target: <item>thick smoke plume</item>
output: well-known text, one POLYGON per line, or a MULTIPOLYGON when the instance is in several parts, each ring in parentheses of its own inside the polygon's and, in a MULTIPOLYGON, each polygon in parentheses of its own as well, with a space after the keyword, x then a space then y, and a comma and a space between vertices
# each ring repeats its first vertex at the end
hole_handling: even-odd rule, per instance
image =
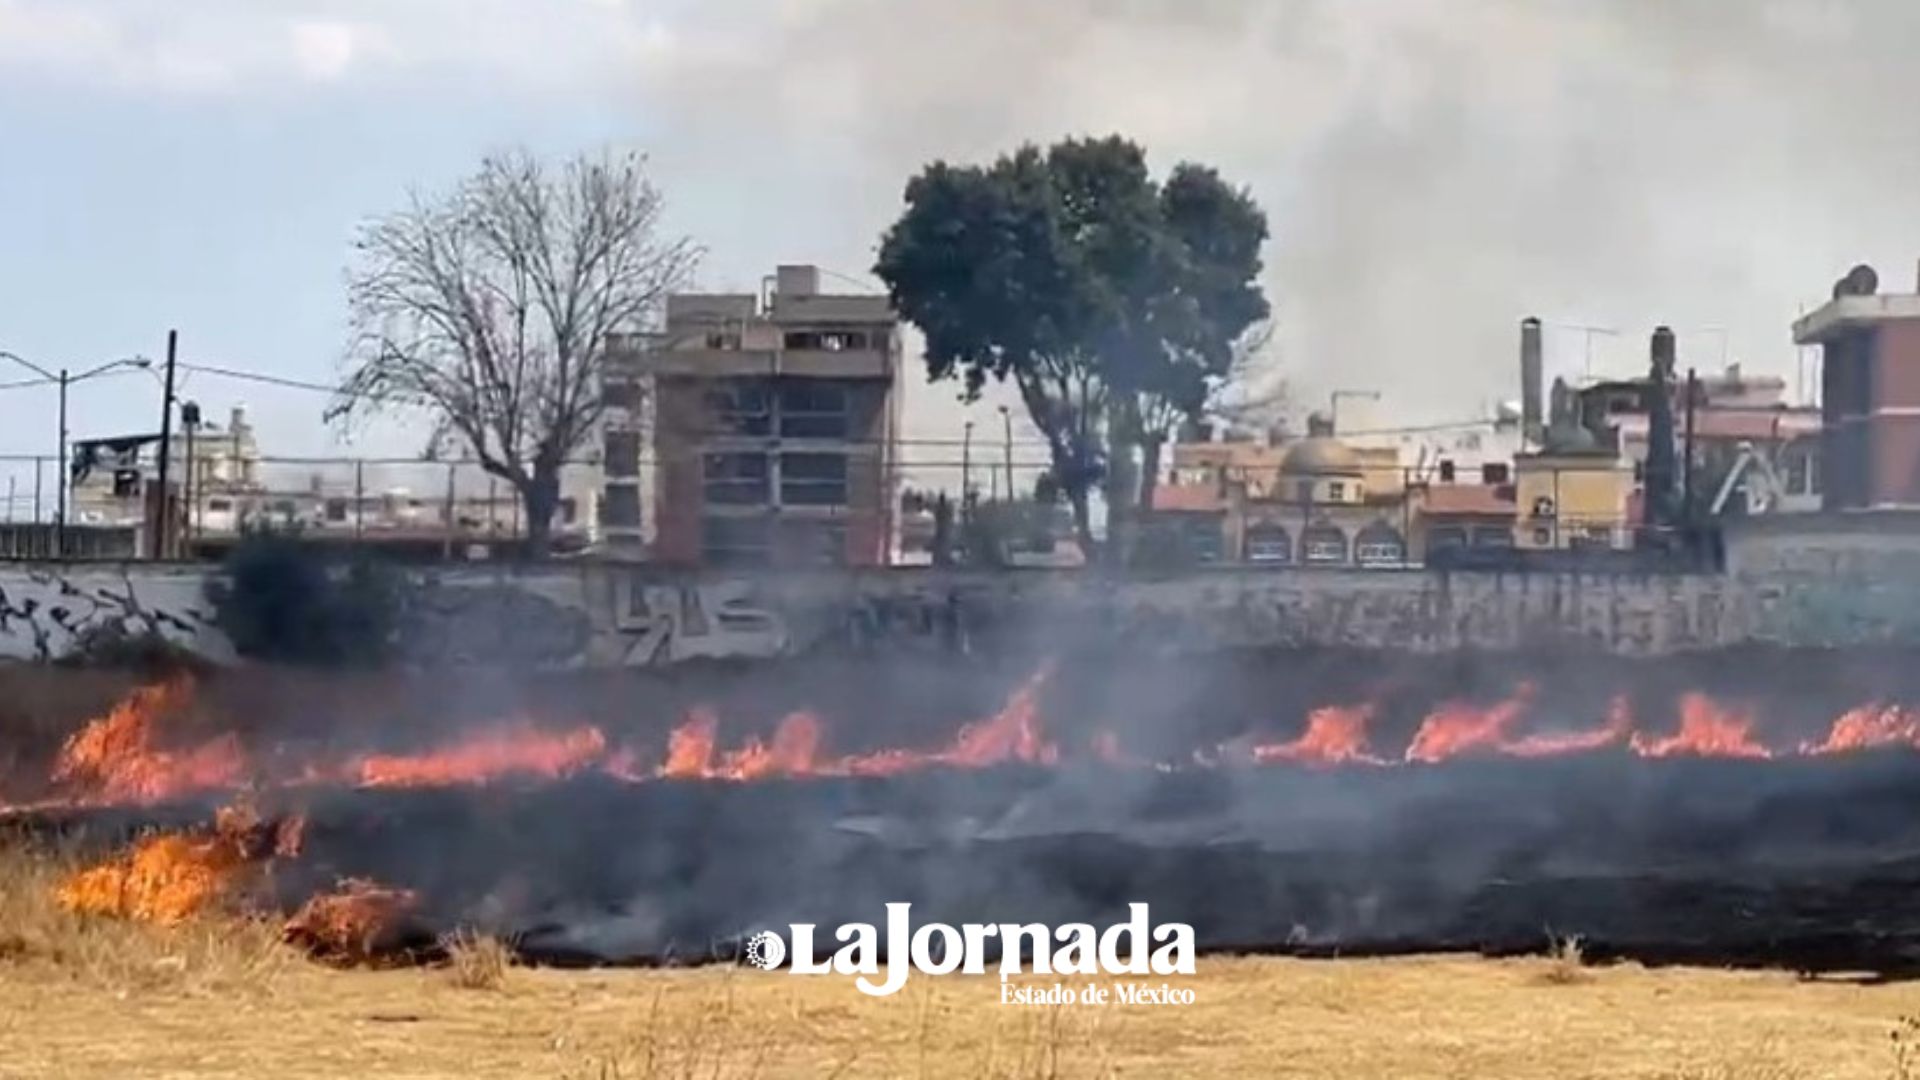
POLYGON ((1920 209, 1909 196, 1920 140, 1906 113, 1920 82, 1903 45, 1920 33, 1920 9, 1899 0, 1276 0, 1062 0, 1056 3, 821 0, 783 4, 756 26, 729 25, 730 47, 643 74, 648 101, 666 103, 663 165, 742 196, 711 238, 719 266, 746 278, 763 267, 729 265, 727 251, 759 252, 768 234, 849 272, 867 269, 872 239, 895 212, 904 178, 929 159, 979 160, 1023 141, 1120 130, 1144 142, 1162 167, 1181 157, 1210 161, 1254 190, 1275 222, 1269 285, 1279 314, 1278 359, 1304 396, 1356 385, 1385 390, 1395 419, 1456 420, 1515 393, 1513 326, 1529 312, 1547 320, 1549 375, 1580 370, 1587 340, 1567 323, 1617 327, 1619 338, 1595 338, 1596 367, 1637 371, 1650 327, 1665 322, 1680 332, 1682 366, 1716 367, 1723 354, 1797 382, 1788 325, 1847 265, 1870 259, 1891 287, 1907 288, 1920 247, 1920 209), (750 157, 720 132, 755 131, 750 157), (782 198, 749 197, 777 171, 782 198))

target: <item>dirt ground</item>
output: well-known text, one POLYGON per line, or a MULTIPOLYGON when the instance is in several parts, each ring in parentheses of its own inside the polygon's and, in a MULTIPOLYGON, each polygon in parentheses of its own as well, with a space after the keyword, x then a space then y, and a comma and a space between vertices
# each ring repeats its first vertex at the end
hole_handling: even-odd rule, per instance
POLYGON ((1902 1062, 1902 1017, 1920 1013, 1920 987, 1800 982, 1790 976, 1614 967, 1573 972, 1547 959, 1495 963, 1447 958, 1354 962, 1212 959, 1186 980, 1194 1005, 1028 1006, 1001 1004, 998 977, 916 977, 896 998, 866 998, 846 980, 734 969, 591 972, 510 970, 498 986, 463 988, 444 970, 338 973, 293 958, 203 981, 195 971, 207 959, 189 949, 177 958, 159 957, 152 980, 55 968, 31 958, 0 962, 0 1077, 309 1077, 612 1078, 883 1077, 1238 1077, 1525 1078, 1595 1077, 1842 1080, 1920 1075, 1920 1066, 1902 1062))

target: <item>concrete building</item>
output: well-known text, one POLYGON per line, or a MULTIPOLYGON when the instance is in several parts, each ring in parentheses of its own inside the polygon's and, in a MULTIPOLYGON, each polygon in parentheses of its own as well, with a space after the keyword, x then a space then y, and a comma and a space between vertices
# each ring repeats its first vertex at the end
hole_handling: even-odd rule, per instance
POLYGON ((897 317, 883 296, 823 293, 815 266, 781 266, 765 295, 691 294, 669 296, 663 332, 620 339, 609 352, 605 376, 612 408, 603 435, 607 481, 604 503, 609 544, 637 552, 643 541, 654 560, 683 565, 882 565, 894 546, 901 334, 897 317))
POLYGON ((1797 321, 1792 328, 1795 344, 1820 346, 1822 353, 1821 401, 1824 430, 1819 472, 1824 509, 1841 510, 1920 507, 1920 294, 1880 292, 1877 274, 1869 267, 1859 266, 1834 285, 1831 301, 1797 321))
MULTIPOLYGON (((171 444, 169 485, 177 553, 217 555, 252 529, 276 529, 318 543, 383 549, 392 554, 482 556, 514 550, 526 536, 519 497, 511 486, 467 462, 276 459, 266 456, 243 408, 234 407, 225 425, 197 419, 182 423, 171 444)), ((70 520, 77 527, 131 529, 147 536, 157 518, 159 437, 150 435, 78 441, 74 446, 70 520)), ((601 487, 599 467, 582 464, 562 469, 561 500, 553 524, 554 548, 561 552, 585 550, 596 541, 594 507, 601 487)))

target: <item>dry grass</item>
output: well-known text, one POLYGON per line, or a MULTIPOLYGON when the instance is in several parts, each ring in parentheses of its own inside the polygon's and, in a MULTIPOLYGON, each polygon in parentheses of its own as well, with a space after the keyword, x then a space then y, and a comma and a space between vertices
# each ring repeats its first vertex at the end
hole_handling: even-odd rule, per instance
POLYGON ((69 915, 47 900, 60 861, 0 850, 0 1078, 120 1076, 346 1078, 370 1075, 498 1080, 542 1076, 583 1080, 780 1080, 791 1077, 1053 1080, 1172 1075, 1187 1077, 1622 1078, 1629 1080, 1920 1080, 1920 1024, 1920 987, 1801 980, 1790 975, 1584 966, 1575 943, 1558 942, 1551 955, 1502 963, 1450 958, 1332 962, 1207 958, 1194 977, 1168 980, 1197 994, 1193 1006, 1002 1006, 997 977, 915 977, 896 998, 865 998, 847 980, 732 969, 572 972, 510 968, 502 942, 463 938, 446 970, 339 971, 307 963, 280 946, 270 925, 210 920, 170 932, 69 915))
POLYGON ((505 987, 514 957, 512 946, 496 937, 462 931, 449 936, 444 943, 448 958, 447 971, 451 983, 457 988, 469 990, 496 991, 505 987))
POLYGON ((1559 936, 1549 935, 1547 956, 1548 965, 1540 974, 1540 981, 1554 985, 1569 985, 1586 981, 1590 975, 1585 965, 1584 949, 1581 940, 1576 936, 1559 936))
POLYGON ((303 960, 281 943, 277 923, 237 918, 208 918, 167 929, 68 912, 53 902, 54 885, 77 866, 72 858, 0 843, 0 975, 57 979, 124 996, 136 993, 218 994, 269 990, 277 978, 303 960))

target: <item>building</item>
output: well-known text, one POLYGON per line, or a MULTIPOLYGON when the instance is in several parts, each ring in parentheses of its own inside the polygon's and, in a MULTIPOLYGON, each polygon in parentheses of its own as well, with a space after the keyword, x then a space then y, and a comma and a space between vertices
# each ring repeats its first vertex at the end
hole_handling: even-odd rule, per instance
POLYGON ((603 435, 607 481, 604 516, 610 543, 636 553, 644 542, 654 560, 685 565, 882 565, 894 546, 901 334, 897 317, 884 296, 823 293, 815 266, 781 266, 765 295, 685 294, 668 297, 664 330, 621 339, 608 353, 605 380, 612 408, 603 435))
MULTIPOLYGON (((169 487, 177 554, 218 555, 252 530, 273 529, 316 543, 379 549, 393 555, 484 557, 515 550, 526 536, 519 496, 512 486, 468 462, 276 459, 265 456, 243 408, 233 408, 225 425, 200 420, 198 409, 188 405, 169 452, 169 487)), ((69 498, 71 523, 77 527, 134 529, 147 536, 157 518, 159 435, 84 440, 74 445, 69 498)), ((595 504, 601 484, 598 466, 576 465, 563 468, 561 498, 552 529, 555 550, 580 552, 595 543, 595 504)))
POLYGON ((1792 328, 1795 344, 1820 347, 1822 354, 1821 403, 1824 426, 1818 472, 1823 506, 1830 511, 1920 507, 1920 294, 1880 292, 1877 273, 1861 265, 1834 285, 1831 301, 1797 321, 1792 328))
POLYGON ((1625 458, 1611 440, 1601 437, 1577 415, 1574 393, 1563 382, 1555 381, 1550 416, 1540 448, 1514 457, 1515 547, 1524 551, 1576 549, 1626 549, 1633 546, 1640 500, 1634 463, 1625 458))
POLYGON ((1408 537, 1412 522, 1407 486, 1393 447, 1355 448, 1336 437, 1329 419, 1311 417, 1308 437, 1277 445, 1243 442, 1175 445, 1173 475, 1154 491, 1155 518, 1172 526, 1198 562, 1228 561, 1259 565, 1398 567, 1410 564, 1408 537))

